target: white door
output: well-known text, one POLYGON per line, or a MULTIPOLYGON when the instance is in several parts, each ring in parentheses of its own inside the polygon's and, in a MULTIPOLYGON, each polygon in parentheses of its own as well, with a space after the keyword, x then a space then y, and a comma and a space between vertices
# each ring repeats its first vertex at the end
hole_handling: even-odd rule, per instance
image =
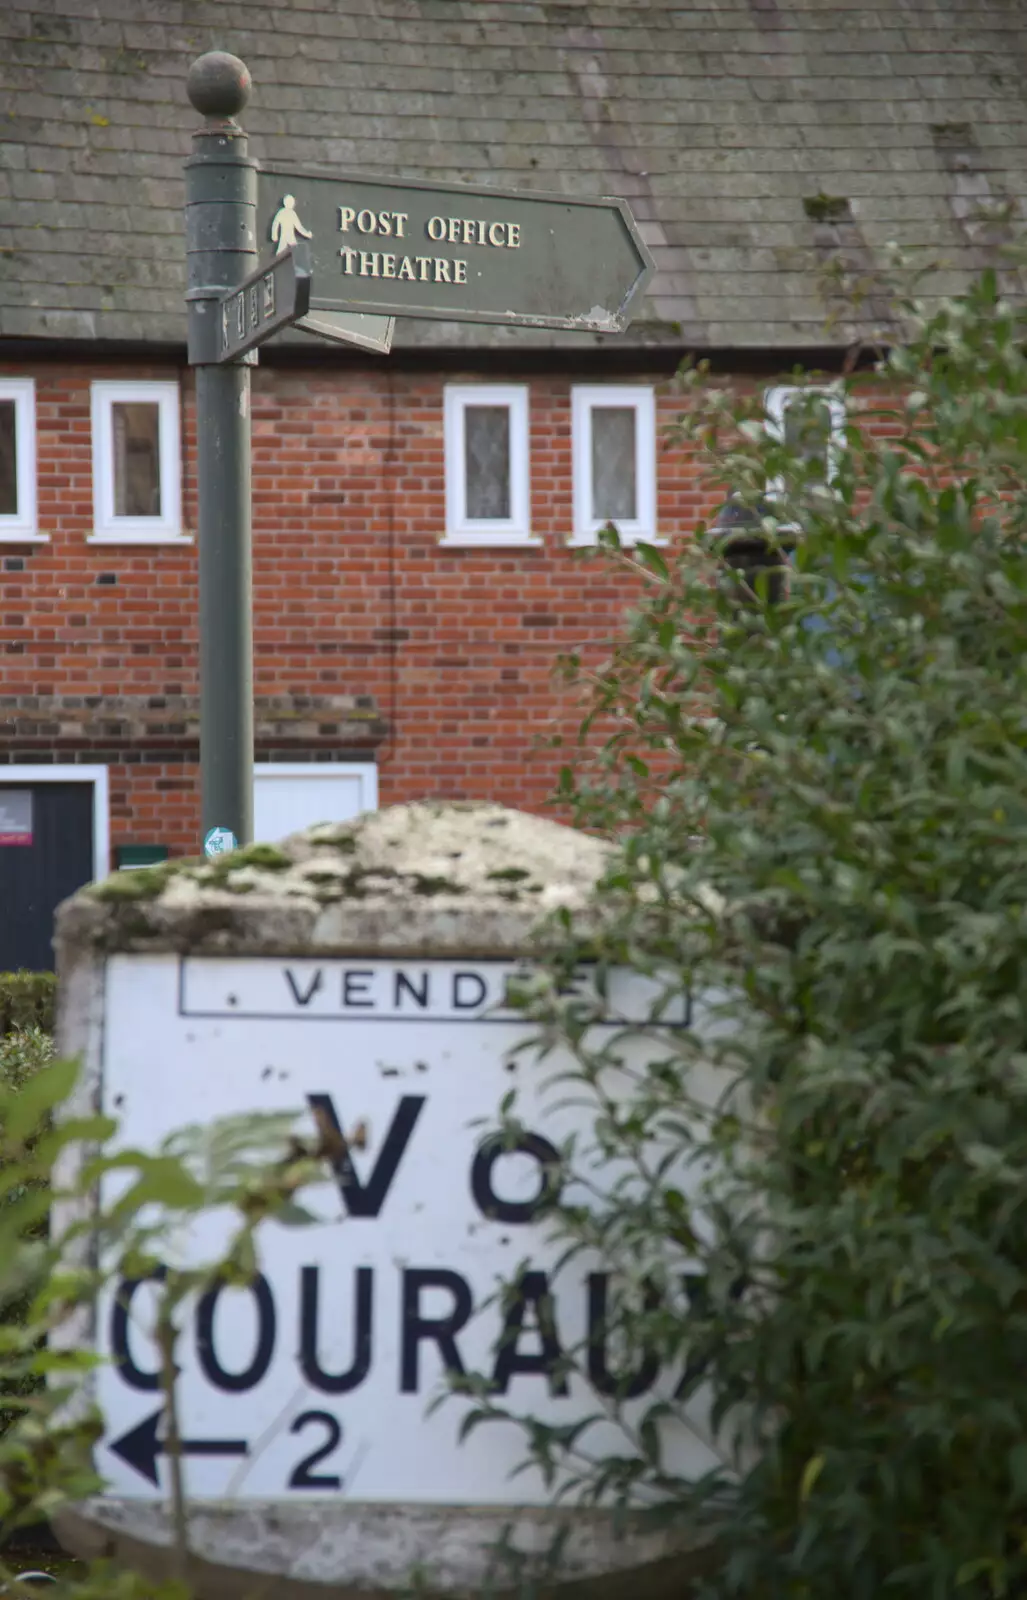
POLYGON ((377 809, 377 772, 374 764, 354 763, 324 764, 290 764, 257 764, 254 774, 254 838, 258 841, 274 842, 315 823, 347 821, 366 811, 377 809))

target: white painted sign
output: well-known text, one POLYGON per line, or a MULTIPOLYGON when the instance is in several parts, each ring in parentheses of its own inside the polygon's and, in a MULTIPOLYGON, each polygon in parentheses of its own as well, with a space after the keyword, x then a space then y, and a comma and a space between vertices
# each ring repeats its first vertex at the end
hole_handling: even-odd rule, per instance
POLYGON ((30 789, 0 789, 0 845, 31 846, 33 841, 33 795, 30 789))
MULTIPOLYGON (((525 1457, 524 1437, 512 1424, 487 1424, 457 1439, 469 1402, 460 1397, 427 1414, 450 1373, 486 1371, 502 1404, 558 1424, 596 1410, 596 1394, 553 1364, 592 1335, 591 1374, 600 1389, 619 1383, 625 1370, 600 1337, 609 1280, 596 1260, 553 1273, 560 1251, 539 1214, 547 1161, 571 1131, 586 1132, 588 1116, 552 1078, 561 1063, 509 1052, 531 1030, 502 1004, 513 962, 430 960, 308 960, 116 955, 107 972, 102 1100, 131 1146, 151 1149, 176 1128, 244 1111, 296 1111, 311 1136, 317 1116, 347 1132, 364 1127, 364 1147, 341 1158, 333 1175, 302 1198, 320 1220, 308 1227, 263 1226, 260 1277, 250 1289, 225 1289, 192 1306, 180 1344, 180 1407, 189 1494, 221 1501, 342 1497, 351 1501, 477 1505, 548 1505, 553 1495, 534 1471, 511 1476, 525 1457), (527 1135, 519 1151, 503 1150, 491 1136, 501 1099, 513 1087, 527 1135), (519 1295, 501 1305, 495 1293, 524 1266, 519 1295), (540 1323, 539 1308, 550 1290, 555 1300, 552 1326, 540 1323)), ((153 1500, 167 1491, 156 1349, 151 1337, 154 1286, 127 1284, 99 1306, 100 1349, 111 1358, 96 1381, 107 1424, 98 1464, 117 1495, 153 1500)), ((676 1468, 698 1474, 714 1465, 702 1403, 693 1403, 691 1426, 676 1428, 667 1442, 676 1468)), ((682 1376, 633 1353, 638 1409, 674 1391, 682 1376)), ((625 976, 611 988, 612 1014, 644 1013, 639 981, 625 976)), ((182 1247, 184 1257, 207 1260, 221 1245, 214 1218, 182 1247)), ((589 1450, 623 1449, 623 1436, 607 1425, 586 1440, 589 1450)), ((666 1019, 672 1028, 692 1025, 684 1013, 666 1019)))

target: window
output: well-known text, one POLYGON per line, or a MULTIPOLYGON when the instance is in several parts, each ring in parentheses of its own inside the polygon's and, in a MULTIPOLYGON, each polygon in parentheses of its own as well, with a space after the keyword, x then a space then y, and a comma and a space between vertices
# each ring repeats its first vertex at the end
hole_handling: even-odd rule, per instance
POLYGON ((92 386, 94 542, 162 542, 181 536, 180 497, 179 392, 175 382, 125 382, 97 381, 92 386))
POLYGON ((794 549, 794 531, 782 525, 778 530, 778 538, 769 537, 763 528, 764 519, 773 514, 773 507, 765 501, 749 506, 732 494, 720 509, 710 531, 714 541, 713 548, 721 558, 726 591, 738 609, 739 615, 762 604, 777 605, 788 593, 788 567, 791 553, 794 549))
POLYGON ((446 488, 446 543, 467 545, 518 544, 533 542, 530 527, 528 452, 528 390, 520 386, 467 385, 446 387, 444 401, 446 488))
POLYGON ((15 541, 39 540, 46 537, 37 533, 36 494, 35 388, 32 379, 4 379, 0 380, 0 539, 15 541))
POLYGON ((625 544, 656 537, 656 500, 655 401, 651 387, 589 386, 572 390, 574 522, 572 543, 594 544, 600 530, 613 523, 625 544))
MULTIPOLYGON (((844 401, 833 389, 801 386, 778 386, 767 391, 765 401, 768 429, 814 468, 812 475, 817 482, 830 483, 835 476, 845 420, 844 401)), ((780 493, 780 484, 773 487, 780 493)))

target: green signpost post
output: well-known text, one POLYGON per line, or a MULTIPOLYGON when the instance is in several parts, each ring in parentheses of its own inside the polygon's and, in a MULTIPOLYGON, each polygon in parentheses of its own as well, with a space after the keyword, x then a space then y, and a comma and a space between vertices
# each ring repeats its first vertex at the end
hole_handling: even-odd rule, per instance
POLYGON ((228 837, 242 845, 252 839, 253 730, 249 368, 261 343, 288 325, 387 354, 397 316, 606 333, 623 331, 655 268, 625 202, 396 180, 383 176, 256 167, 235 117, 249 99, 250 75, 241 60, 215 51, 194 62, 187 81, 190 100, 205 119, 186 169, 189 361, 197 367, 198 519, 200 590, 200 752, 203 831, 210 854, 228 837))

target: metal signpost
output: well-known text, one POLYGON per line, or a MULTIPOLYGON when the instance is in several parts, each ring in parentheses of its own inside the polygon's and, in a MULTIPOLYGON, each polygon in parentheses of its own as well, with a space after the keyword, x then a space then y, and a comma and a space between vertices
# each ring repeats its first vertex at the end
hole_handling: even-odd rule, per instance
POLYGON ((200 663, 200 753, 203 833, 225 830, 242 843, 252 838, 252 765, 253 759, 250 366, 257 358, 252 351, 222 362, 219 339, 221 300, 236 290, 257 263, 255 223, 256 167, 248 155, 246 138, 234 118, 249 98, 250 76, 242 61, 216 52, 193 63, 188 82, 189 99, 206 120, 194 136, 194 154, 186 165, 188 360, 196 369, 200 663))
POLYGON ((266 337, 290 324, 325 337, 387 354, 396 316, 611 333, 623 331, 655 268, 625 202, 405 181, 354 174, 257 168, 235 117, 249 99, 250 73, 238 58, 214 51, 193 63, 187 87, 193 106, 206 117, 186 167, 189 361, 197 367, 198 523, 200 589, 200 751, 203 835, 245 844, 252 839, 253 733, 249 366, 266 337))

